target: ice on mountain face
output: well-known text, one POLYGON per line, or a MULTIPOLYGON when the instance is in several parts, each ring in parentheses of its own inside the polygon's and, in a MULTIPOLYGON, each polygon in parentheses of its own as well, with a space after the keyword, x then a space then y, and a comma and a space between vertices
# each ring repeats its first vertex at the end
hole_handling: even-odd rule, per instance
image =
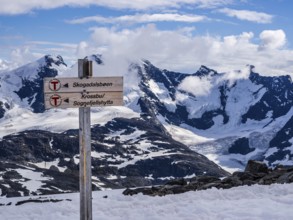
POLYGON ((170 96, 169 92, 166 88, 163 83, 156 83, 153 79, 149 80, 149 86, 152 91, 165 106, 169 112, 175 112, 176 108, 176 104, 172 99, 170 96))
POLYGON ((138 105, 138 101, 142 95, 143 96, 144 96, 143 92, 140 90, 139 85, 140 81, 141 81, 140 77, 139 77, 136 69, 132 69, 130 68, 128 72, 125 74, 124 79, 124 92, 123 90, 124 96, 124 104, 129 108, 135 111, 136 112, 141 112, 140 106, 138 105))
POLYGON ((252 81, 246 80, 239 80, 236 85, 232 87, 228 93, 228 95, 226 105, 226 111, 229 116, 229 125, 234 127, 237 126, 241 126, 242 115, 247 112, 249 106, 253 105, 258 102, 266 91, 261 85, 256 85, 251 82, 252 81))
POLYGON ((279 150, 279 149, 275 147, 273 148, 269 148, 264 155, 266 157, 268 157, 278 152, 279 150))
MULTIPOLYGON (((269 126, 263 127, 266 123, 264 123, 249 121, 245 124, 241 124, 238 126, 229 128, 229 124, 218 126, 216 130, 215 127, 205 131, 199 130, 185 124, 181 124, 181 129, 174 125, 170 126, 165 122, 163 123, 173 138, 185 144, 195 151, 206 156, 213 161, 228 171, 234 170, 234 168, 243 169, 246 163, 249 159, 254 159, 261 160, 265 156, 266 158, 275 153, 269 149, 270 142, 276 134, 288 121, 292 115, 293 107, 292 110, 286 115, 273 121, 269 126), (237 139, 243 137, 247 137, 249 141, 248 145, 251 150, 251 152, 244 155, 238 154, 229 154, 228 150, 237 139), (177 132, 182 129, 186 129, 181 132, 177 132)), ((288 128, 285 133, 289 134, 288 128)), ((280 152, 279 148, 276 152, 280 152)))

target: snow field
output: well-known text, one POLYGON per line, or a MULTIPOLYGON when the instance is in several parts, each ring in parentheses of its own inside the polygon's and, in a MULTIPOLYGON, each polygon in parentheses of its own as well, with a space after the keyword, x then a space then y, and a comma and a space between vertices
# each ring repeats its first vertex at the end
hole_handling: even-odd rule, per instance
MULTIPOLYGON (((293 189, 292 184, 275 184, 268 186, 261 186, 259 185, 238 187, 227 190, 210 189, 205 191, 189 192, 182 194, 159 197, 151 197, 140 194, 132 196, 124 196, 121 190, 103 191, 93 192, 93 220, 166 220, 164 219, 172 220, 240 220, 291 220, 293 217, 293 211, 292 207, 293 201, 293 189), (107 195, 107 199, 103 197, 107 195)), ((49 220, 56 219, 60 220, 79 219, 79 193, 65 194, 46 196, 42 198, 51 199, 63 199, 64 201, 56 203, 27 203, 19 206, 15 206, 16 202, 28 199, 28 197, 14 198, 1 198, 0 203, 5 204, 12 202, 11 206, 0 206, 1 219, 10 220, 15 220, 19 219, 26 220, 32 220, 36 219, 49 220), (70 199, 70 202, 64 199, 70 199)))

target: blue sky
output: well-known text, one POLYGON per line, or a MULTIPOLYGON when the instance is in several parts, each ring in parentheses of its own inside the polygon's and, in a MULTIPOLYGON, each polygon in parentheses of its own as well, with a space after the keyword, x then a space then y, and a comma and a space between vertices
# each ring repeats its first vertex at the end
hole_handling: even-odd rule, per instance
POLYGON ((293 60, 293 33, 292 16, 293 0, 143 0, 86 0, 82 1, 72 0, 42 0, 38 1, 26 0, 0 0, 0 68, 4 69, 10 66, 16 67, 39 58, 46 54, 62 55, 67 63, 71 64, 77 59, 92 53, 101 53, 105 58, 117 60, 121 59, 132 60, 145 58, 162 68, 178 71, 193 72, 201 65, 206 65, 220 71, 227 71, 233 69, 241 69, 247 64, 255 65, 259 71, 269 75, 274 74, 292 74, 293 60))

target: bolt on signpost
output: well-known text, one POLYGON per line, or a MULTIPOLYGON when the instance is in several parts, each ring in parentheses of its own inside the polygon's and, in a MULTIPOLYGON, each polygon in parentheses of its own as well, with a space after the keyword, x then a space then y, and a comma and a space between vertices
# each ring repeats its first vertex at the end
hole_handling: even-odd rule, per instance
POLYGON ((92 190, 91 175, 92 177, 91 168, 91 134, 90 111, 91 107, 112 106, 123 106, 123 77, 92 77, 92 61, 80 59, 78 61, 78 78, 44 78, 44 95, 45 107, 46 109, 55 108, 79 108, 79 135, 80 157, 79 165, 80 201, 80 220, 92 220, 92 190))

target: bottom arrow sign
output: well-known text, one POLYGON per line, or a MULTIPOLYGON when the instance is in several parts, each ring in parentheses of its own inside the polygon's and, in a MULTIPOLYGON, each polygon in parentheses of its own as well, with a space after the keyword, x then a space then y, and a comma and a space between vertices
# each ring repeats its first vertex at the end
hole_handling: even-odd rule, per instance
POLYGON ((69 108, 92 107, 115 106, 122 106, 123 104, 123 92, 121 91, 119 92, 101 92, 79 93, 45 93, 45 107, 46 109, 55 108, 69 108), (58 97, 58 102, 56 101, 56 97, 58 97), (52 102, 52 98, 53 96, 53 100, 52 102))

